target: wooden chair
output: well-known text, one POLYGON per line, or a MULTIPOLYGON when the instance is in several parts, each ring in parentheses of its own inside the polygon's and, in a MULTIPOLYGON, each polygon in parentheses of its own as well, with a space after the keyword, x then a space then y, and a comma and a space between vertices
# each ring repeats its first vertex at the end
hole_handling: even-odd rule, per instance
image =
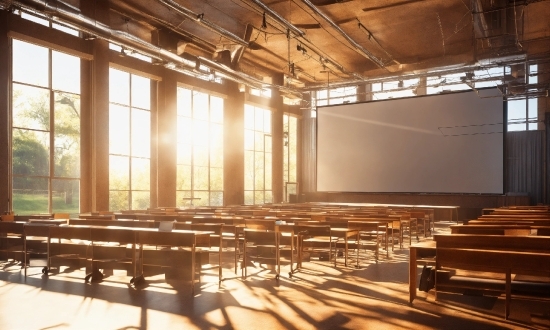
MULTIPOLYGON (((87 274, 85 281, 101 281, 106 275, 99 270, 102 269, 107 270, 118 269, 131 270, 133 266, 133 274, 136 275, 135 260, 135 241, 136 243, 135 232, 130 228, 117 228, 107 227, 103 228, 97 227, 90 227, 91 251, 91 262, 92 268, 91 273, 87 274), (127 257, 127 246, 131 244, 131 257, 127 257)), ((130 282, 131 284, 136 280, 134 276, 130 282)))
POLYGON ((276 268, 276 274, 275 279, 279 280, 280 272, 280 247, 281 233, 274 230, 253 229, 245 228, 243 234, 243 257, 241 267, 242 276, 246 278, 247 276, 247 270, 248 262, 256 262, 260 264, 265 264, 274 265, 276 268))
POLYGON ((0 224, 0 256, 3 255, 7 258, 4 260, 10 260, 10 255, 14 261, 23 261, 24 237, 24 223, 19 222, 7 221, 2 221, 0 224))
POLYGON ((47 274, 48 251, 47 242, 49 235, 49 230, 52 225, 44 224, 34 224, 30 223, 24 225, 23 234, 24 232, 24 260, 23 264, 24 270, 24 276, 27 276, 27 268, 35 266, 38 267, 42 267, 42 273, 47 274), (34 264, 30 263, 34 260, 34 264))

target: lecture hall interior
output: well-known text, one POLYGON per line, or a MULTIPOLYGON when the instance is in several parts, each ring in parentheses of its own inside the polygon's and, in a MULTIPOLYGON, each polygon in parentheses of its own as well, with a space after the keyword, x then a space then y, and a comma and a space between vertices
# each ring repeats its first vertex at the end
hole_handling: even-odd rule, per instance
POLYGON ((550 323, 550 126, 550 0, 0 0, 0 301, 0 329, 550 329, 550 323))

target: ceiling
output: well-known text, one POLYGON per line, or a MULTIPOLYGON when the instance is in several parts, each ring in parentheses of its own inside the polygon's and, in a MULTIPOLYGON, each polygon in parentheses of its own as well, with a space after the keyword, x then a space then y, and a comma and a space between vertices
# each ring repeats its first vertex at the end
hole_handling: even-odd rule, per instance
MULTIPOLYGON (((477 66, 490 66, 505 63, 550 62, 550 1, 506 0, 202 0, 108 0, 110 7, 109 17, 96 18, 115 30, 122 31, 182 57, 203 58, 207 67, 210 60, 233 72, 265 82, 288 86, 298 90, 319 88, 323 86, 393 78, 405 75, 421 75, 432 69, 447 71, 477 66)), ((78 8, 81 0, 65 0, 64 2, 78 8)), ((21 0, 20 3, 36 3, 36 0, 21 0)))

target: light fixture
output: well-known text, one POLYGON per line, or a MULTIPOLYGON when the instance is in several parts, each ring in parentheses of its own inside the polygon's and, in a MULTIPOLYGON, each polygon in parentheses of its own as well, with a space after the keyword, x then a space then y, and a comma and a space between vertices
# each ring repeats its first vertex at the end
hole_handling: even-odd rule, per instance
POLYGON ((399 80, 398 82, 398 86, 399 88, 403 88, 404 87, 404 83, 403 80, 399 80))
POLYGON ((266 16, 264 11, 263 15, 261 29, 265 30, 266 28, 267 30, 266 16))

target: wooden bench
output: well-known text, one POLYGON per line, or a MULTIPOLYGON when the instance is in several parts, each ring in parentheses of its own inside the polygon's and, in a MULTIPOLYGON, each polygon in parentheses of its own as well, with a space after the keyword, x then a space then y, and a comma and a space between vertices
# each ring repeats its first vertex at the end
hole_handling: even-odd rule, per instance
POLYGON ((455 235, 435 235, 434 239, 436 243, 436 281, 435 285, 436 297, 438 291, 461 292, 472 290, 493 294, 506 294, 505 317, 509 317, 511 296, 516 295, 526 297, 542 297, 550 298, 550 237, 473 235, 453 234, 455 235))

